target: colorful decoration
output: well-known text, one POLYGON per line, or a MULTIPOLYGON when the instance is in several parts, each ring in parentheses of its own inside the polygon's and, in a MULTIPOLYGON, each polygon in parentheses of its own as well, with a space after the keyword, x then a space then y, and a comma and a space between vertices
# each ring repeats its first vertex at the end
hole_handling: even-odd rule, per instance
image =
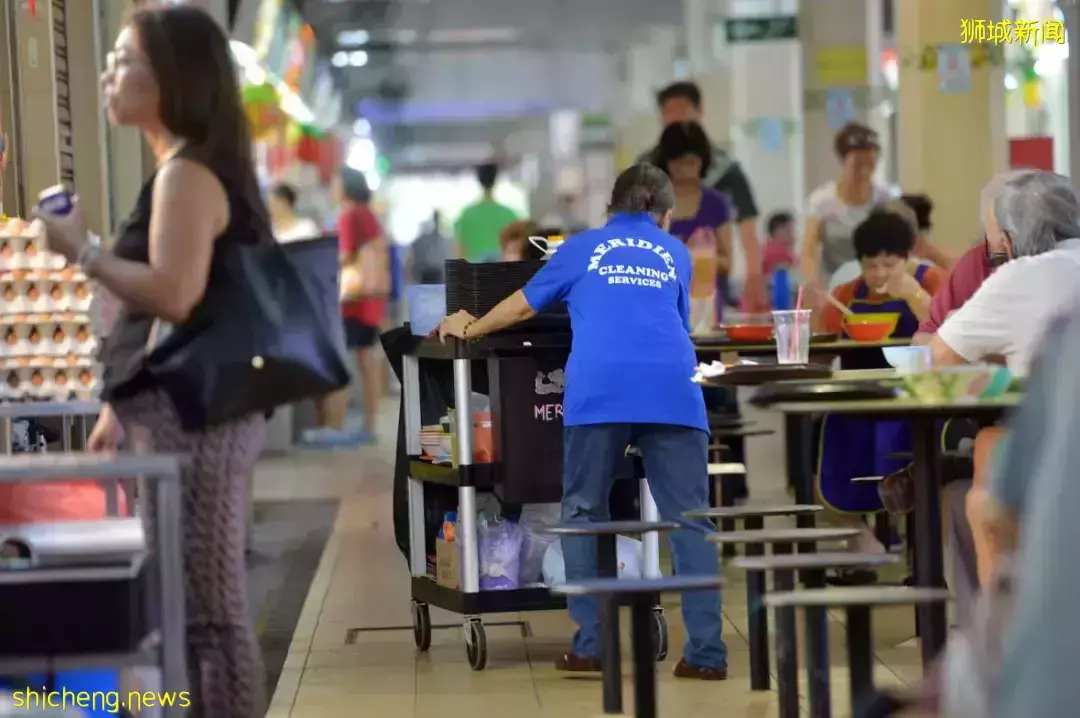
POLYGON ((1034 108, 1041 106, 1042 100, 1042 81, 1035 69, 1035 55, 1029 49, 1018 63, 1021 94, 1025 107, 1034 108))
POLYGON ((277 91, 269 82, 256 85, 246 85, 242 91, 242 99, 245 113, 250 125, 253 139, 257 141, 265 139, 275 130, 283 127, 286 117, 280 106, 280 99, 277 91))

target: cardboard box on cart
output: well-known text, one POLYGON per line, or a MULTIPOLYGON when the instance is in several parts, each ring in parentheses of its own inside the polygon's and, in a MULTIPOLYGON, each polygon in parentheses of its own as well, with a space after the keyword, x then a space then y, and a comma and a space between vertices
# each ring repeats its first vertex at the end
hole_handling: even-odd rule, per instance
POLYGON ((440 585, 452 589, 458 589, 460 585, 460 556, 457 545, 453 542, 438 538, 436 542, 436 582, 440 585))

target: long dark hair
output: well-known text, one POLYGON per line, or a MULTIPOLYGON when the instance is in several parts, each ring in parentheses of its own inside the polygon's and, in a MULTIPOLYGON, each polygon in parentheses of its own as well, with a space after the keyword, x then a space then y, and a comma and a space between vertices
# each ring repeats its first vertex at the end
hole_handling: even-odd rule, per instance
POLYGON ((135 32, 141 49, 148 59, 160 89, 160 117, 163 124, 173 135, 186 141, 185 154, 201 161, 218 174, 229 192, 236 191, 249 206, 255 217, 269 228, 268 213, 260 191, 254 169, 251 137, 246 116, 243 110, 237 75, 227 37, 216 21, 202 9, 186 5, 168 5, 138 9, 130 15, 129 24, 135 32))

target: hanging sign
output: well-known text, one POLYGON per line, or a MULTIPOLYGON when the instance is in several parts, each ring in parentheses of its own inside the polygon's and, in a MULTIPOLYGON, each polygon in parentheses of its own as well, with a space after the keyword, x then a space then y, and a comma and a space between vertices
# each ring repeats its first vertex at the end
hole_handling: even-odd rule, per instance
POLYGON ((775 16, 768 17, 743 18, 728 20, 725 27, 727 40, 731 43, 739 43, 797 39, 797 18, 793 16, 775 16))

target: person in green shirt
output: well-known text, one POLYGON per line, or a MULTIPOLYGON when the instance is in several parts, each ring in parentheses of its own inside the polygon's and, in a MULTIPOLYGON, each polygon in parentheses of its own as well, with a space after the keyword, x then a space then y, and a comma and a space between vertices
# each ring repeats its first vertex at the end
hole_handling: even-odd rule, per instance
POLYGON ((478 166, 477 176, 483 190, 483 197, 477 202, 469 206, 462 212, 455 225, 455 238, 458 244, 458 255, 472 262, 491 261, 498 261, 500 254, 499 236, 504 227, 518 219, 513 210, 495 201, 493 193, 498 174, 498 167, 493 163, 478 166))

